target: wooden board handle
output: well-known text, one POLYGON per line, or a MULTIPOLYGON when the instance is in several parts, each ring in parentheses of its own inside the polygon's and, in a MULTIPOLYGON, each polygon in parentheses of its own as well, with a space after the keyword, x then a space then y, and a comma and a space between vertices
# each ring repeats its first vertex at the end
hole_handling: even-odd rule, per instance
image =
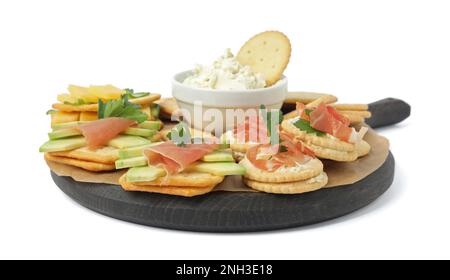
POLYGON ((369 110, 372 114, 372 117, 366 120, 366 123, 373 128, 383 127, 399 123, 406 119, 410 116, 411 110, 411 106, 403 100, 392 98, 387 98, 369 104, 369 110))

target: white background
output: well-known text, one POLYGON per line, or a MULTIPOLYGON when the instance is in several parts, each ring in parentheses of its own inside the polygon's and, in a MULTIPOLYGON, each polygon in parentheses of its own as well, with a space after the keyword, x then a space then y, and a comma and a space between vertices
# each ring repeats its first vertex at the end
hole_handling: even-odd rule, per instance
POLYGON ((448 156, 450 75, 450 10, 448 1, 307 1, 129 1, 29 1, 0 1, 0 87, 2 100, 0 110, 2 123, 0 163, 0 258, 221 258, 302 258, 450 258, 450 185, 448 181, 448 156), (46 140, 50 119, 45 113, 58 94, 64 92, 69 83, 84 85, 112 83, 118 86, 158 92, 170 97, 170 78, 174 73, 191 68, 196 63, 210 63, 228 47, 235 51, 251 36, 259 32, 272 29, 281 30, 290 37, 293 47, 291 62, 286 72, 290 82, 290 90, 318 91, 339 95, 341 102, 370 102, 390 96, 404 99, 412 105, 413 113, 410 119, 398 125, 379 131, 389 138, 397 162, 395 182, 390 191, 372 205, 347 217, 313 227, 256 234, 206 234, 171 231, 134 225, 101 216, 79 206, 64 195, 54 184, 38 148, 46 140))

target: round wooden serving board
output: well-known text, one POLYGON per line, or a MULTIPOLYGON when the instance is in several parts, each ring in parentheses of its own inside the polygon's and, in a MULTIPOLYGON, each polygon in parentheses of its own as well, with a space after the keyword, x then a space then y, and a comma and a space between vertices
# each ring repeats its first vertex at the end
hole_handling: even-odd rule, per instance
POLYGON ((75 181, 69 177, 61 177, 52 173, 53 179, 59 188, 70 197, 82 205, 94 211, 117 219, 149 226, 192 231, 215 232, 244 232, 272 230, 302 226, 321 222, 345 215, 368 205, 384 193, 390 186, 394 177, 394 159, 391 153, 384 164, 376 171, 364 179, 352 185, 337 187, 299 195, 279 195, 262 193, 242 192, 215 192, 202 196, 190 198, 148 193, 126 192, 119 186, 103 184, 83 183, 75 181))
MULTIPOLYGON (((350 185, 327 189, 299 195, 280 195, 263 193, 243 192, 213 192, 206 195, 190 198, 149 193, 131 192, 126 192, 119 186, 114 185, 86 183, 78 182, 69 177, 61 177, 52 172, 52 177, 57 186, 70 197, 80 204, 96 212, 118 219, 143 225, 180 230, 208 232, 247 232, 273 230, 303 226, 321 222, 342 216, 357 210, 371 203, 388 190, 393 181, 395 165, 394 156, 390 153, 383 165, 373 173, 359 182, 350 185)), ((393 124, 401 121, 409 116, 410 107, 402 101, 394 99, 387 99, 371 104, 369 108, 373 115, 372 127, 378 127, 393 124)))

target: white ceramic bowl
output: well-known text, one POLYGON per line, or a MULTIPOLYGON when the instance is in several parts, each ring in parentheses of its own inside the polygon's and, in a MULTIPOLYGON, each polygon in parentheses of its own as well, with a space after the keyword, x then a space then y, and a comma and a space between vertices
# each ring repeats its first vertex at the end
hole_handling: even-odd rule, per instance
POLYGON ((232 128, 231 124, 225 124, 225 114, 227 109, 241 109, 245 110, 252 109, 258 109, 261 105, 265 105, 269 109, 280 109, 287 95, 288 89, 288 83, 287 78, 283 76, 282 79, 275 84, 267 88, 247 90, 223 90, 196 88, 183 84, 186 77, 192 74, 192 71, 185 71, 175 75, 172 81, 172 94, 180 108, 184 111, 189 113, 191 117, 190 121, 196 129, 205 129, 212 121, 205 121, 203 117, 194 118, 194 102, 201 102, 203 107, 203 112, 209 109, 215 109, 220 110, 224 117, 224 121, 223 132, 232 128))

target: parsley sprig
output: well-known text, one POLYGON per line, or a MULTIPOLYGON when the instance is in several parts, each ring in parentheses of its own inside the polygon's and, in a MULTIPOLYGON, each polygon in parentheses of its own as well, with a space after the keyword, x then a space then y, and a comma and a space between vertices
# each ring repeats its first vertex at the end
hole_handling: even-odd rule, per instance
POLYGON ((191 136, 189 128, 186 123, 182 122, 181 122, 175 126, 167 135, 167 138, 173 142, 179 147, 183 147, 191 143, 191 136))
MULTIPOLYGON (((324 136, 326 133, 323 132, 315 129, 312 127, 309 120, 301 119, 300 119, 294 123, 294 126, 303 131, 304 131, 309 134, 314 134, 317 136, 324 136)), ((306 108, 305 110, 304 108, 304 112, 308 117, 314 111, 311 109, 306 108)))
POLYGON ((125 95, 130 99, 141 98, 150 95, 150 93, 148 92, 134 92, 134 90, 132 89, 127 88, 125 89, 124 90, 124 95, 125 95))
POLYGON ((136 121, 137 123, 141 123, 147 120, 148 116, 140 110, 140 106, 135 104, 130 103, 127 95, 123 95, 120 99, 107 101, 106 103, 99 99, 98 104, 98 118, 101 119, 113 117, 118 117, 130 119, 136 121))
POLYGON ((313 128, 308 120, 300 119, 294 123, 294 126, 303 131, 304 131, 309 134, 316 134, 316 136, 324 136, 326 133, 320 131, 313 128))
MULTIPOLYGON (((272 145, 279 144, 280 142, 280 138, 278 128, 281 123, 283 120, 283 115, 281 111, 282 110, 267 110, 265 106, 261 104, 260 109, 260 114, 262 115, 263 119, 266 124, 268 132, 268 136, 270 137, 270 142, 272 145), (273 123, 271 122, 276 121, 273 123)), ((286 152, 287 150, 286 146, 280 145, 279 148, 279 152, 286 152)))
POLYGON ((267 110, 265 106, 266 105, 260 105, 260 112, 266 124, 269 135, 268 134, 269 138, 272 134, 276 134, 279 132, 277 131, 272 131, 272 129, 277 128, 278 124, 279 126, 283 120, 283 115, 281 111, 282 110, 267 110), (275 120, 275 124, 274 122, 272 126, 272 120, 275 120))

